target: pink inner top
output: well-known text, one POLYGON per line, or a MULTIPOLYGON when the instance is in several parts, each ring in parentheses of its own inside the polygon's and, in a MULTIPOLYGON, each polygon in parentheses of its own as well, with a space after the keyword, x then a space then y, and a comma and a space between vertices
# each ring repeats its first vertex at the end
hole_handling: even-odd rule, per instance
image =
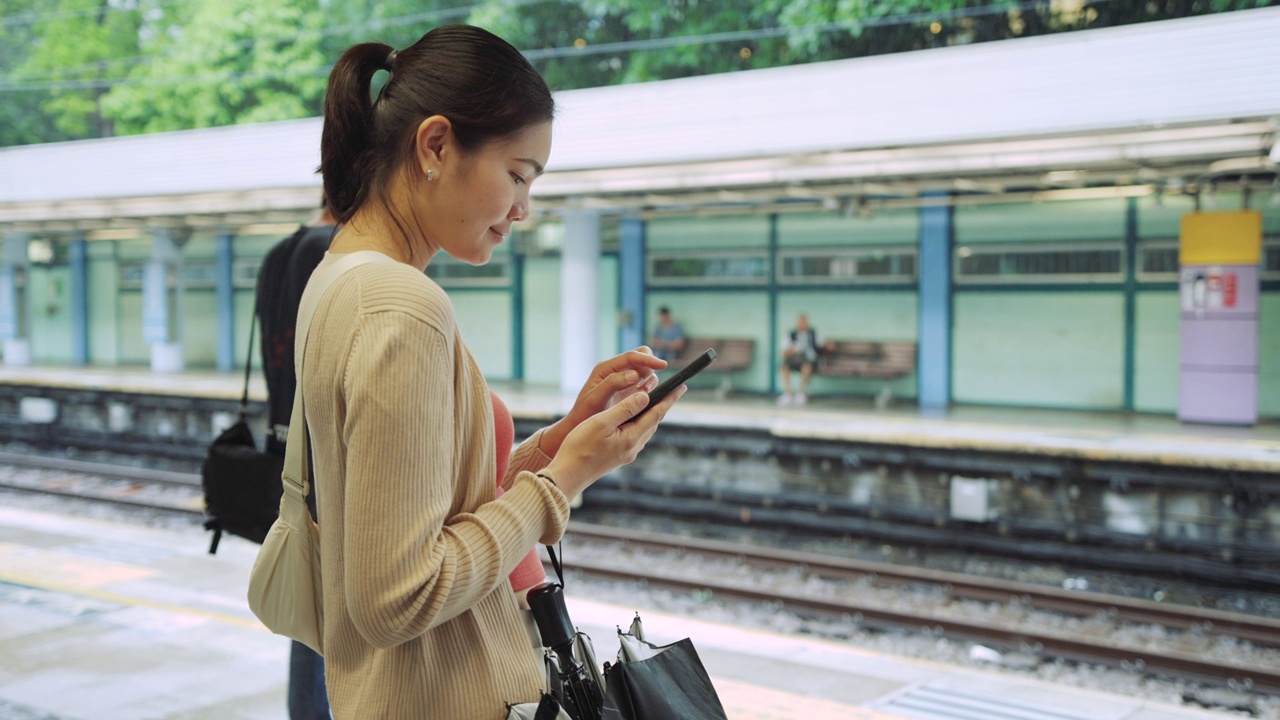
MULTIPOLYGON (((490 391, 494 415, 497 478, 496 496, 501 497, 504 492, 501 483, 506 474, 514 441, 514 423, 509 410, 497 394, 490 391)), ((535 546, 514 569, 509 577, 513 590, 522 591, 542 582, 546 579, 544 568, 535 546)))

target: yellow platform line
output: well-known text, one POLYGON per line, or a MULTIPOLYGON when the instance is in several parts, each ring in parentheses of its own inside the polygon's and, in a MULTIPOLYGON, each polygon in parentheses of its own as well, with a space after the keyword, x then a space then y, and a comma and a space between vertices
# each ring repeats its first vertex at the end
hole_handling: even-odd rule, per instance
POLYGON ((64 583, 52 582, 42 578, 22 573, 7 572, 0 569, 0 581, 32 588, 106 601, 127 606, 142 607, 179 614, 197 616, 221 623, 263 632, 270 632, 260 622, 229 614, 205 610, 181 604, 163 602, 106 590, 64 583))

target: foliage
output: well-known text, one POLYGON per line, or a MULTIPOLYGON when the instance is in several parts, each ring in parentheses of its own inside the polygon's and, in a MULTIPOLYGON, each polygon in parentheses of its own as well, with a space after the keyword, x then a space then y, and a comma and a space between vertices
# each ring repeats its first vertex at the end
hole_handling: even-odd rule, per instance
MULTIPOLYGON (((64 134, 54 128, 41 105, 47 94, 37 90, 6 91, 0 97, 0 146, 24 144, 66 138, 64 134)), ((0 86, 7 85, 20 76, 20 70, 29 58, 38 38, 34 22, 5 22, 0 25, 0 86)), ((5 18, 22 18, 33 14, 39 5, 38 0, 6 0, 3 6, 5 18)))
POLYGON ((101 100, 103 113, 117 121, 122 133, 149 132, 298 118, 318 114, 325 82, 326 62, 319 46, 323 17, 309 0, 278 0, 270 3, 253 0, 222 0, 197 4, 188 21, 176 26, 164 21, 149 29, 145 50, 156 59, 138 68, 101 100))
POLYGON ((328 68, 347 45, 375 40, 405 48, 433 26, 466 21, 488 28, 523 49, 554 90, 644 81, 956 45, 1274 5, 1278 0, 268 0, 3 0, 0 11, 0 146, 36 142, 297 118, 319 114, 328 68))
MULTIPOLYGON (((51 120, 55 131, 70 138, 112 135, 111 120, 100 113, 99 100, 104 92, 103 80, 137 54, 137 30, 142 8, 122 10, 110 4, 109 0, 61 0, 52 4, 29 3, 28 8, 35 21, 26 26, 31 36, 31 51, 24 61, 10 76, 38 88, 49 87, 39 102, 43 115, 51 120)), ((16 24, 5 29, 22 32, 23 24, 16 24)))

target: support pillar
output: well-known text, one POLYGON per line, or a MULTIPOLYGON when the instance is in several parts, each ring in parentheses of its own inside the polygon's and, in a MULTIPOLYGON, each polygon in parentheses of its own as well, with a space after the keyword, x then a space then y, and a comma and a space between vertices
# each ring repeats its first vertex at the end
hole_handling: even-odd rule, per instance
MULTIPOLYGON (((951 395, 953 302, 952 283, 952 262, 954 239, 954 208, 948 204, 921 207, 920 228, 918 294, 919 321, 918 354, 918 395, 920 408, 930 410, 944 410, 950 405, 951 395)), ((935 198, 945 198, 946 194, 933 194, 935 198)))
POLYGON ((3 341, 3 359, 5 365, 22 366, 31 365, 31 350, 28 335, 26 276, 28 264, 27 246, 31 236, 27 233, 11 233, 4 237, 3 256, 0 260, 0 337, 3 341))
POLYGON ((233 246, 234 234, 227 232, 219 234, 216 238, 216 270, 215 285, 217 320, 216 367, 221 372, 228 372, 235 368, 237 354, 235 327, 233 273, 234 251, 233 246))
POLYGON ((598 345, 600 231, 599 213, 591 211, 568 212, 564 217, 564 238, 561 260, 561 362, 560 389, 567 394, 577 394, 597 361, 598 345))
POLYGON ((620 288, 622 317, 620 322, 619 347, 626 351, 644 344, 646 337, 645 279, 646 275, 645 221, 638 218, 623 218, 620 223, 620 288))
POLYGON ((1123 374, 1123 411, 1132 412, 1135 408, 1136 354, 1137 251, 1138 217, 1137 198, 1128 198, 1126 208, 1125 233, 1125 270, 1123 374))
POLYGON ((179 372, 185 369, 181 339, 181 262, 180 249, 170 228, 153 229, 153 242, 151 259, 147 263, 143 280, 143 339, 151 346, 151 367, 153 371, 163 373, 179 372))
POLYGON ((81 232, 72 237, 69 248, 70 294, 70 309, 72 328, 72 364, 80 366, 88 365, 89 360, 89 313, 88 290, 88 254, 87 243, 84 233, 81 232))

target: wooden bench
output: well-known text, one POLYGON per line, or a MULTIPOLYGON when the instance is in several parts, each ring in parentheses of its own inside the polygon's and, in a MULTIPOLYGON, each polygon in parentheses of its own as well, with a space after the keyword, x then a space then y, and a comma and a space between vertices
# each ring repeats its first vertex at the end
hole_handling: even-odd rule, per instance
POLYGON ((888 380, 911 375, 915 372, 917 343, 911 342, 889 342, 837 340, 827 349, 822 352, 814 374, 836 377, 864 377, 888 380))
POLYGON ((687 337, 684 347, 669 364, 670 369, 679 369, 690 363, 709 348, 714 349, 717 355, 716 359, 702 374, 715 373, 723 378, 716 392, 717 398, 723 399, 731 389, 730 374, 747 369, 751 366, 754 360, 754 352, 755 340, 748 338, 725 338, 687 337))
POLYGON ((835 377, 863 377, 884 380, 883 387, 875 397, 876 410, 887 409, 892 397, 892 390, 888 380, 909 376, 915 372, 917 344, 913 342, 889 342, 837 340, 821 353, 814 374, 835 377))

